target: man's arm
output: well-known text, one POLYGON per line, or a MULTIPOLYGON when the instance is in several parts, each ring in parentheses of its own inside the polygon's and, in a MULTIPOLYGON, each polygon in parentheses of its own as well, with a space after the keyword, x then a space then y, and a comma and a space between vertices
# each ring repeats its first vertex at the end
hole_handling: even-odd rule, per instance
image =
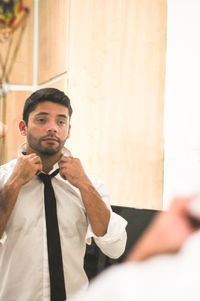
POLYGON ((0 138, 4 137, 6 135, 8 128, 8 126, 4 124, 0 121, 0 138))
POLYGON ((31 154, 29 155, 23 156, 18 159, 16 164, 11 175, 5 184, 0 191, 0 238, 1 238, 5 230, 6 225, 9 218, 15 205, 19 192, 22 186, 23 185, 28 182, 34 177, 37 172, 42 170, 41 159, 35 154, 31 154))
POLYGON ((103 200, 101 198, 99 194, 96 190, 87 176, 81 164, 80 160, 76 158, 68 157, 63 156, 59 162, 60 174, 64 179, 69 181, 73 186, 77 187, 80 191, 83 202, 93 231, 96 236, 103 236, 106 234, 108 227, 110 216, 110 212, 103 200))
POLYGON ((15 204, 21 187, 20 183, 16 181, 11 177, 10 177, 7 182, 4 186, 0 191, 0 238, 1 238, 4 232, 6 224, 13 209, 15 204))
POLYGON ((168 211, 164 211, 156 216, 152 223, 145 232, 128 257, 126 261, 142 261, 147 259, 155 255, 167 253, 174 253, 178 251, 189 236, 196 230, 193 226, 190 220, 189 206, 194 198, 187 198, 178 198, 173 201, 168 211))
POLYGON ((86 183, 83 183, 79 189, 82 197, 83 202, 85 206, 90 223, 94 233, 97 236, 104 236, 107 232, 109 222, 110 218, 110 212, 106 205, 102 200, 99 194, 94 187, 91 182, 86 183))

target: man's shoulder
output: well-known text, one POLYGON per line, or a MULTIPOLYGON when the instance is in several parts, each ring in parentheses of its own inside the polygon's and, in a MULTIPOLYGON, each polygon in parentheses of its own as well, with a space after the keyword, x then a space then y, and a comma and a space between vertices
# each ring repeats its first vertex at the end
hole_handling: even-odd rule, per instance
POLYGON ((106 185, 103 182, 99 177, 94 175, 89 175, 88 173, 88 176, 90 180, 95 188, 100 194, 101 196, 104 195, 109 195, 106 185))
POLYGON ((5 172, 5 173, 11 171, 15 165, 17 160, 16 158, 0 166, 0 170, 2 172, 0 173, 5 172))
POLYGON ((94 175, 88 174, 88 176, 90 180, 93 184, 95 186, 97 186, 103 184, 103 183, 98 177, 94 175))

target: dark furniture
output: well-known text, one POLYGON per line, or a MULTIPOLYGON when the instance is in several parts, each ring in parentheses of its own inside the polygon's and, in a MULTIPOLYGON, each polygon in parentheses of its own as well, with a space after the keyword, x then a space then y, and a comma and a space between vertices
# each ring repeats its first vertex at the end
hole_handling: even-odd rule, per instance
POLYGON ((89 279, 90 280, 106 268, 114 264, 122 262, 140 237, 143 232, 158 212, 157 210, 139 209, 132 208, 120 206, 112 206, 112 210, 123 217, 128 221, 127 229, 127 243, 125 251, 123 255, 119 258, 115 260, 108 257, 103 254, 96 245, 94 240, 91 245, 86 248, 84 267, 89 279))

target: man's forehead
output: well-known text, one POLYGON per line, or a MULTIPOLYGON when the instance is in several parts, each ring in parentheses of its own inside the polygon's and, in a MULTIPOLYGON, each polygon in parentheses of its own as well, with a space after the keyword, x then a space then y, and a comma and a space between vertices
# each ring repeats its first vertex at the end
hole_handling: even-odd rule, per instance
POLYGON ((69 112, 67 107, 66 107, 61 104, 48 101, 44 101, 44 102, 39 103, 35 108, 30 114, 35 115, 41 114, 46 115, 62 115, 69 116, 69 112))
MULTIPOLYGON (((35 112, 35 116, 42 116, 40 115, 47 116, 45 115, 50 116, 51 114, 51 113, 40 111, 39 112, 35 112)), ((52 114, 57 116, 60 117, 67 118, 68 116, 68 114, 52 114)))

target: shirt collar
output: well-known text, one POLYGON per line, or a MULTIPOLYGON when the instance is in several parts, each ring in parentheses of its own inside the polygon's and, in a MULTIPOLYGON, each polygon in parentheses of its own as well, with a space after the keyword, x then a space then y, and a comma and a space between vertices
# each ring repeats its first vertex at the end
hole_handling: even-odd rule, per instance
MULTIPOLYGON (((26 152, 26 143, 23 143, 23 144, 19 146, 18 151, 18 157, 23 156, 26 152)), ((63 147, 62 152, 63 155, 66 156, 72 156, 71 152, 70 151, 70 150, 65 147, 63 147)), ((50 173, 55 172, 53 171, 59 168, 58 166, 58 163, 55 163, 51 171, 50 172, 50 173)))

